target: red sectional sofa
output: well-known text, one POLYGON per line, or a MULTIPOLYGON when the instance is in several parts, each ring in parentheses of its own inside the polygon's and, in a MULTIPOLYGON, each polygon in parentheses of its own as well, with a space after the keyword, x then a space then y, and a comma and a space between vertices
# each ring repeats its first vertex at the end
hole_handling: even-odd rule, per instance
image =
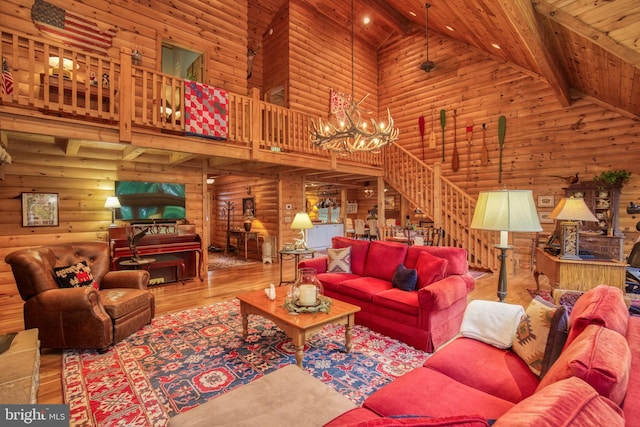
POLYGON ((621 291, 617 288, 601 285, 581 296, 572 309, 568 323, 569 330, 567 339, 558 358, 541 379, 534 375, 527 364, 510 349, 500 349, 475 339, 458 337, 440 349, 420 367, 400 377, 369 396, 360 407, 347 412, 328 423, 330 427, 345 426, 419 425, 430 426, 486 426, 495 419, 495 426, 640 426, 640 317, 630 317, 621 291))
POLYGON ((303 260, 298 264, 299 268, 315 268, 326 296, 339 299, 360 306, 362 311, 356 313, 355 322, 387 336, 397 339, 424 351, 431 352, 458 334, 467 303, 467 294, 474 289, 475 281, 468 272, 467 253, 465 249, 450 247, 411 246, 393 242, 358 240, 335 236, 331 241, 334 249, 350 247, 350 273, 327 273, 327 256, 303 260), (392 286, 392 279, 399 264, 417 271, 418 289, 414 291, 405 291, 392 286))

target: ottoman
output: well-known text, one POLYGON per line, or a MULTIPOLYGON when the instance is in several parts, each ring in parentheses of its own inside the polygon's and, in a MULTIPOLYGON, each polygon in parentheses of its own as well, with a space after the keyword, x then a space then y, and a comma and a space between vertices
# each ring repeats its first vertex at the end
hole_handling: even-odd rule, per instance
POLYGON ((288 365, 255 381, 237 388, 186 412, 177 415, 170 419, 167 427, 249 426, 253 427, 310 426, 321 426, 341 414, 356 407, 351 401, 295 365, 288 365))

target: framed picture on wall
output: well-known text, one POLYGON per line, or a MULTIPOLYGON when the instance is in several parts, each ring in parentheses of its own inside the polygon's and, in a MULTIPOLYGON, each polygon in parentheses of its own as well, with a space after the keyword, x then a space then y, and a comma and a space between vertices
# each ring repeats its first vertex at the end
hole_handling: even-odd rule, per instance
POLYGON ((548 223, 554 223, 554 219, 548 217, 552 213, 549 211, 543 211, 545 212, 540 211, 539 213, 538 211, 539 221, 541 224, 548 223))
POLYGON ((540 207, 554 207, 554 203, 555 199, 553 195, 549 196, 538 196, 537 202, 537 206, 540 207))
POLYGON ((395 208, 395 197, 393 196, 385 196, 385 209, 388 210, 394 210, 395 208))
POLYGON ((59 199, 57 193, 22 193, 22 223, 23 227, 55 226, 59 226, 59 199))
POLYGON ((243 198, 242 201, 242 207, 243 217, 255 217, 255 203, 254 198, 250 197, 252 198, 243 198))

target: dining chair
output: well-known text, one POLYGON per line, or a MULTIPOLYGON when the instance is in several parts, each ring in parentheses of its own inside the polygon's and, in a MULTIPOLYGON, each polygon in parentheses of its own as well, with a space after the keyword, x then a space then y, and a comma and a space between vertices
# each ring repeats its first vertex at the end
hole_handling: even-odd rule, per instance
POLYGON ((346 221, 345 234, 347 237, 356 235, 355 234, 355 230, 353 222, 354 221, 350 218, 346 218, 346 221))
POLYGON ((367 233, 365 229, 365 224, 364 220, 360 219, 355 219, 354 223, 355 225, 354 230, 355 228, 355 238, 358 239, 366 239, 367 237, 367 233))
POLYGON ((374 219, 370 219, 369 221, 368 219, 369 231, 369 239, 371 240, 378 239, 378 220, 374 219))

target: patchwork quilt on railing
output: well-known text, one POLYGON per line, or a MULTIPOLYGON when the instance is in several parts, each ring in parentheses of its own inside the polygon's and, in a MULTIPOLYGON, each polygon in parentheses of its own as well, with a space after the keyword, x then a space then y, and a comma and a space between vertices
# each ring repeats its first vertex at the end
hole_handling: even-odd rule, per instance
POLYGON ((228 114, 229 94, 227 90, 210 86, 194 81, 184 80, 185 88, 184 92, 185 96, 185 134, 201 136, 221 140, 227 139, 228 135, 228 114))

